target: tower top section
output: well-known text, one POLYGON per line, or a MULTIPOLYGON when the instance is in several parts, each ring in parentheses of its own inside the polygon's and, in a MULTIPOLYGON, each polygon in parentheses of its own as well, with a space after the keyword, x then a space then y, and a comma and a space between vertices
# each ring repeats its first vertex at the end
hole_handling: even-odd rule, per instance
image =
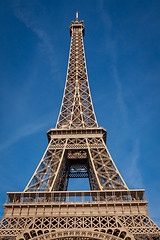
POLYGON ((56 128, 59 129, 87 128, 93 128, 98 127, 98 125, 94 111, 91 96, 88 79, 86 64, 84 49, 83 39, 84 33, 84 26, 83 21, 79 21, 78 16, 78 11, 76 14, 76 21, 72 21, 70 26, 71 42, 70 49, 68 66, 67 75, 64 93, 61 107, 59 116, 57 121, 56 128))
POLYGON ((79 21, 78 16, 78 12, 76 12, 76 21, 72 21, 70 27, 70 35, 71 37, 73 32, 78 30, 82 31, 83 36, 84 36, 84 32, 85 26, 84 28, 83 20, 81 21, 79 21))

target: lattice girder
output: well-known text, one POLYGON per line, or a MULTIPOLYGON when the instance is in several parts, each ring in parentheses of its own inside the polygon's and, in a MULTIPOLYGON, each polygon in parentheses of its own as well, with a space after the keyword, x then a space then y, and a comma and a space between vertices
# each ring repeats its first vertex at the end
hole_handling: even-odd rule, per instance
POLYGON ((104 141, 103 137, 99 137, 98 133, 96 138, 94 133, 94 138, 90 135, 83 137, 70 137, 70 135, 63 136, 63 138, 58 138, 58 136, 54 136, 50 141, 49 145, 39 165, 30 181, 26 187, 25 191, 40 191, 67 190, 68 183, 68 179, 71 175, 70 174, 70 167, 73 166, 82 165, 82 161, 86 161, 85 162, 84 166, 87 167, 86 174, 76 173, 72 177, 88 177, 92 191, 94 189, 99 190, 108 189, 128 189, 124 181, 115 165, 113 160, 110 155, 104 141))
MULTIPOLYGON (((123 227, 122 223, 114 216, 95 216, 89 217, 90 216, 81 217, 83 216, 79 216, 75 217, 42 217, 32 218, 25 229, 24 230, 20 229, 19 230, 19 226, 13 228, 15 229, 17 228, 20 232, 20 234, 18 231, 18 235, 17 237, 17 233, 10 232, 10 236, 16 236, 16 240, 22 240, 31 239, 35 237, 42 237, 39 239, 43 239, 43 235, 50 233, 58 234, 59 233, 68 232, 67 236, 69 237, 73 236, 73 232, 79 232, 79 234, 74 235, 78 237, 82 236, 81 232, 92 232, 92 237, 94 236, 98 239, 112 239, 122 239, 129 240, 134 239, 133 235, 129 233, 127 229, 123 227), (98 234, 101 233, 101 235, 98 234), (97 238, 96 236, 97 233, 97 238)), ((4 230, 3 235, 4 237, 5 230, 8 235, 9 233, 8 228, 4 230)), ((14 221, 12 220, 10 219, 10 221, 14 221)))
MULTIPOLYGON (((144 215, 118 216, 109 215, 107 216, 80 216, 58 217, 40 217, 20 218, 16 217, 10 218, 5 218, 1 221, 0 226, 0 239, 6 239, 6 237, 15 237, 20 240, 32 239, 33 237, 39 237, 35 239, 43 239, 43 235, 48 234, 55 233, 56 238, 60 232, 64 238, 65 237, 64 232, 69 232, 65 234, 69 237, 73 237, 73 232, 88 232, 92 232, 92 236, 97 232, 97 239, 108 239, 108 237, 112 239, 123 239, 127 240, 136 239, 158 239, 159 233, 160 233, 159 229, 155 223, 148 216, 144 215), (103 235, 99 235, 100 232, 103 235)), ((78 237, 83 236, 79 233, 79 234, 74 235, 78 237)))
POLYGON ((67 139, 54 139, 52 140, 51 140, 36 170, 28 184, 25 189, 25 191, 41 191, 48 190, 48 191, 53 187, 52 185, 57 174, 59 170, 60 165, 63 159, 65 150, 65 146, 67 142, 67 139))
POLYGON ((71 24, 72 31, 71 36, 71 43, 67 75, 66 82, 62 104, 60 112, 57 123, 56 128, 81 128, 96 127, 98 126, 93 107, 89 86, 87 73, 85 57, 83 40, 83 36, 84 26, 82 22, 78 22, 80 23, 74 27, 74 24, 71 24))

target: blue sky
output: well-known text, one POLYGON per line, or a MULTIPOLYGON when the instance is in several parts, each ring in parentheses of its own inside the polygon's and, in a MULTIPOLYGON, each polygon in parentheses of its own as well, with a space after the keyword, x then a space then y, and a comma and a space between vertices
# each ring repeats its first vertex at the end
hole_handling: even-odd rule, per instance
MULTIPOLYGON (((107 146, 117 166, 129 188, 145 188, 147 198, 149 202, 148 211, 153 220, 160 226, 160 207, 159 203, 160 195, 160 163, 159 159, 160 139, 160 30, 160 1, 156 0, 134 0, 130 1, 126 0, 79 0, 75 1, 71 0, 22 0, 1 0, 0 5, 0 86, 0 110, 1 114, 0 125, 0 219, 3 215, 3 204, 6 198, 6 191, 23 191, 38 164, 47 145, 46 131, 55 126, 61 103, 66 75, 70 43, 69 26, 71 21, 75 19, 75 12, 79 10, 79 19, 84 21, 86 33, 84 39, 88 73, 93 102, 99 126, 106 128, 108 133, 107 146)), ((81 189, 78 185, 70 184, 70 189, 81 189)))

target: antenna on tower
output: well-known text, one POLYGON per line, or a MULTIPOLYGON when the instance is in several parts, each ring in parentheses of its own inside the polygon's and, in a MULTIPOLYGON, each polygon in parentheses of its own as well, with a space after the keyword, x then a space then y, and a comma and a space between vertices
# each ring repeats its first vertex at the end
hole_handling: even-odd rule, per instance
POLYGON ((76 12, 76 20, 78 23, 78 12, 76 12))

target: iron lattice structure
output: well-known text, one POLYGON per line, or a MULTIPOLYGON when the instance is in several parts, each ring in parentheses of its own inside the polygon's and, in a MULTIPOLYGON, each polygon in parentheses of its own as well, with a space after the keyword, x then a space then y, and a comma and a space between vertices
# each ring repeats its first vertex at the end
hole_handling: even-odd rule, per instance
POLYGON ((55 129, 50 129, 47 133, 49 144, 40 162, 31 179, 23 192, 19 192, 7 193, 7 200, 4 205, 5 209, 4 217, 0 223, 0 239, 15 239, 23 240, 34 239, 39 240, 45 239, 64 239, 68 240, 75 239, 103 239, 114 240, 123 239, 128 240, 135 239, 139 240, 144 239, 160 239, 160 229, 150 218, 147 211, 147 203, 143 189, 137 190, 130 190, 127 186, 119 172, 106 146, 106 130, 98 126, 92 102, 89 86, 86 65, 83 40, 84 34, 84 26, 83 21, 78 21, 78 14, 75 21, 71 22, 70 28, 71 44, 66 82, 62 104, 55 129), (88 178, 90 185, 90 191, 67 191, 69 178, 88 178))

